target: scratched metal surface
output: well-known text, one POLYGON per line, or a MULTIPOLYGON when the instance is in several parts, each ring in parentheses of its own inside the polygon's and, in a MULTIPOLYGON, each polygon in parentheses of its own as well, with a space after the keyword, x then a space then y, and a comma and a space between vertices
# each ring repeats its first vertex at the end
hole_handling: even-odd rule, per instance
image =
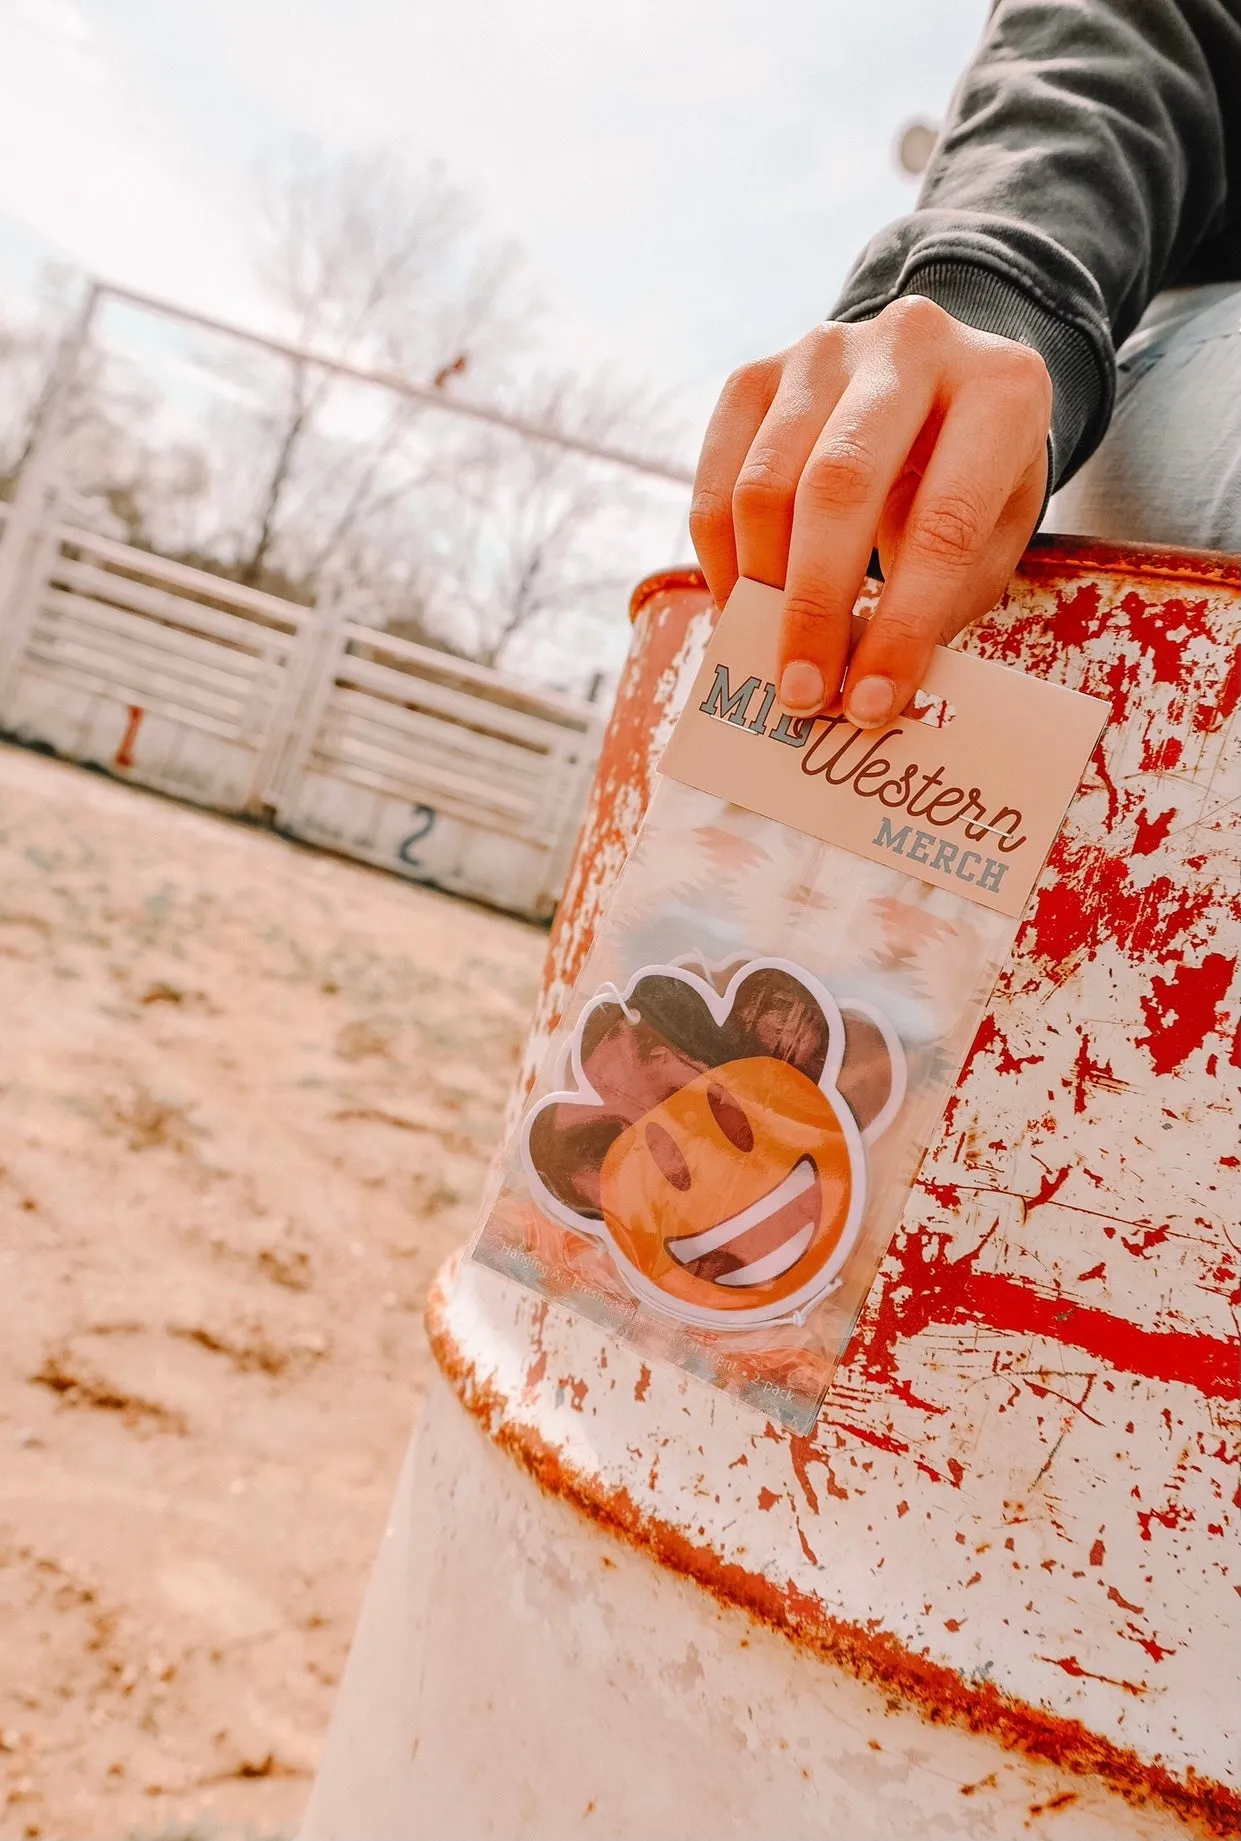
MULTIPOLYGON (((959 1720, 1165 1806, 1170 1819, 1223 1835, 1237 1832, 1239 1669, 1237 1481, 1241 906, 1235 849, 1241 785, 1241 583, 1233 562, 1051 545, 1034 552, 1005 605, 969 637, 970 649, 1112 699, 1113 719, 1048 866, 814 1438, 795 1438, 671 1372, 651 1372, 588 1326, 516 1289, 466 1273, 447 1285, 432 1312, 432 1336, 444 1370, 491 1433, 542 1480, 673 1566, 920 1705, 928 1718, 959 1720)), ((689 577, 666 583, 648 600, 552 954, 530 1060, 537 1058, 639 818, 653 759, 711 619, 702 589, 689 577)))

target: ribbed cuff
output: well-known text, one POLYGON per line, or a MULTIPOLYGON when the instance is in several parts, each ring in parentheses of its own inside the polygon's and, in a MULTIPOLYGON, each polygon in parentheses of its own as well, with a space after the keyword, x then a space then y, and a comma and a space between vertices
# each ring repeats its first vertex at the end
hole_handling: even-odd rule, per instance
MULTIPOLYGON (((1048 496, 1072 473, 1086 439, 1093 448, 1100 419, 1106 417, 1103 383, 1095 350, 1084 332, 1047 309, 1022 288, 992 267, 942 258, 904 271, 895 297, 914 294, 930 299, 962 323, 1030 346, 1043 356, 1053 383, 1053 409, 1049 445, 1050 462, 1048 496)), ((842 318, 853 320, 875 317, 887 300, 841 313, 842 318)))

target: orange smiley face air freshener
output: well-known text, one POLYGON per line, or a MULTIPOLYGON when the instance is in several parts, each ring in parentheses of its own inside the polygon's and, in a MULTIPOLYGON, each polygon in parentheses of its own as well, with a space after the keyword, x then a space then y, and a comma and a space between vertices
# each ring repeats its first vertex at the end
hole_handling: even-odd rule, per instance
POLYGON ((866 1143, 887 1127, 904 1098, 904 1060, 895 1032, 878 1011, 860 1004, 840 1007, 817 979, 789 962, 773 959, 749 961, 714 979, 690 964, 645 968, 622 993, 605 989, 584 1010, 570 1044, 568 1091, 555 1092, 533 1107, 522 1130, 523 1159, 536 1199, 555 1219, 604 1241, 631 1290, 685 1323, 738 1329, 804 1313, 830 1291, 858 1235, 866 1199, 866 1143))

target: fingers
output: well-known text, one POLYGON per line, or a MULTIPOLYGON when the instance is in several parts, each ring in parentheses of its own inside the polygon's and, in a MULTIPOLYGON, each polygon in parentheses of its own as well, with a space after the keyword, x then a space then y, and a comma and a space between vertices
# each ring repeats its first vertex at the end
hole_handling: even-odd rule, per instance
POLYGON ((934 647, 993 606, 1030 537, 1042 503, 1046 470, 1045 439, 1036 441, 1038 419, 1019 418, 1016 425, 997 409, 994 391, 981 379, 957 393, 942 426, 924 474, 910 498, 908 479, 901 479, 884 519, 899 518, 901 526, 879 606, 851 661, 844 689, 844 712, 860 727, 878 726, 903 710, 925 676, 934 647))
POLYGON ((838 342, 825 338, 807 348, 807 342, 789 354, 777 392, 745 458, 733 490, 731 506, 740 574, 779 588, 785 587, 797 492, 804 469, 847 382, 838 342))
POLYGON ((837 403, 801 472, 796 494, 779 652, 779 695, 785 707, 798 714, 813 714, 829 706, 839 690, 849 655, 852 609, 868 565, 883 509, 933 405, 933 377, 929 371, 900 385, 882 372, 854 380, 837 403))
POLYGON ((730 379, 708 428, 697 477, 689 527, 713 597, 722 606, 740 573, 785 589, 779 649, 781 702, 795 715, 838 709, 842 680, 848 714, 859 726, 874 726, 902 710, 920 682, 934 645, 993 605, 1035 525, 1043 497, 1052 386, 1043 359, 1023 345, 966 327, 928 300, 910 296, 892 303, 868 322, 821 325, 785 353, 743 368, 730 379), (849 665, 852 607, 877 540, 887 577, 877 613, 849 665))
POLYGON ((729 378, 710 420, 697 469, 689 519, 690 534, 715 604, 722 608, 738 578, 739 570, 733 518, 733 494, 736 481, 759 429, 776 394, 783 368, 778 358, 743 367, 729 378))

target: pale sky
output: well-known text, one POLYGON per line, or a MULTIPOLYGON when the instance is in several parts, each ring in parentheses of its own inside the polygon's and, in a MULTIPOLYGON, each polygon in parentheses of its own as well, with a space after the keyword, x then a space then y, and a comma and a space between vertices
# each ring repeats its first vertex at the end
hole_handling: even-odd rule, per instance
POLYGON ((937 118, 985 20, 984 0, 475 0, 0 0, 0 218, 102 276, 254 324, 264 314, 246 272, 245 189, 257 160, 298 132, 346 150, 394 140, 417 162, 436 157, 479 200, 496 235, 517 242, 567 348, 682 394, 695 430, 730 367, 786 343, 825 315, 851 260, 870 234, 911 205, 915 188, 894 172, 890 146, 897 128, 915 114, 937 118))

